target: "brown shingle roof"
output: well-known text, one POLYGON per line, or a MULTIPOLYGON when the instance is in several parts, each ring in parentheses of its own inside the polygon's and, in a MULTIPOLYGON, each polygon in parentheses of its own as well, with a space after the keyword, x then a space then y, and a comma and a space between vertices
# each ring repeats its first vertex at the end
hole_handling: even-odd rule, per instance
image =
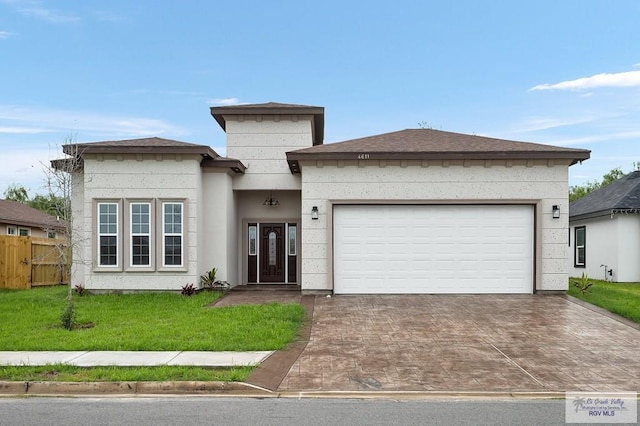
POLYGON ((226 128, 226 121, 224 116, 239 115, 311 115, 314 117, 313 122, 313 145, 322 145, 324 137, 324 107, 282 103, 268 102, 269 103, 248 104, 228 106, 212 107, 210 109, 211 114, 224 131, 226 128))
POLYGON ((301 160, 356 160, 360 154, 368 154, 368 159, 377 160, 409 159, 418 160, 465 160, 478 159, 482 160, 499 159, 555 159, 570 160, 572 164, 589 158, 591 151, 533 143, 521 142, 428 129, 407 129, 405 130, 302 149, 286 153, 292 170, 300 168, 295 164, 301 160))
POLYGON ((118 154, 131 153, 153 153, 166 154, 170 153, 199 154, 204 157, 215 158, 219 156, 214 150, 205 145, 200 145, 156 137, 146 138, 124 140, 71 144, 63 145, 63 152, 69 155, 91 153, 114 153, 118 154))
POLYGON ((0 222, 15 225, 22 226, 37 227, 47 229, 63 230, 65 226, 64 222, 58 221, 56 217, 52 216, 41 211, 15 201, 7 200, 0 200, 0 222))

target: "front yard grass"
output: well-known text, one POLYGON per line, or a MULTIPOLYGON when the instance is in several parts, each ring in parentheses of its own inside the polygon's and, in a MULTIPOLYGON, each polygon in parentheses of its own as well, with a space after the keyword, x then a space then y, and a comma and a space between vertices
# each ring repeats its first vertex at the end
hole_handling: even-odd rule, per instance
MULTIPOLYGON (((76 322, 82 326, 70 331, 61 327, 61 315, 66 304, 67 287, 61 286, 26 290, 0 290, 0 351, 68 351, 72 350, 135 351, 233 351, 278 350, 294 339, 304 320, 304 309, 298 304, 284 304, 246 305, 212 308, 206 306, 220 297, 220 293, 202 292, 190 297, 183 296, 178 293, 141 293, 74 296, 76 322)), ((255 367, 217 368, 206 368, 187 366, 127 367, 95 367, 87 368, 56 364, 43 366, 0 366, 0 380, 35 381, 165 381, 169 380, 244 381, 255 367)))
POLYGON ((77 322, 87 327, 69 331, 61 327, 60 318, 65 305, 66 287, 51 287, 18 291, 0 290, 0 350, 11 351, 123 350, 136 351, 234 351, 277 350, 282 348, 295 337, 304 317, 304 309, 298 304, 243 305, 217 308, 206 307, 220 296, 217 292, 202 292, 190 297, 183 296, 178 293, 153 293, 111 294, 74 296, 74 304, 77 315, 77 322))
POLYGON ((579 278, 570 278, 569 283, 569 289, 567 294, 607 310, 635 322, 640 323, 640 283, 615 283, 592 279, 588 281, 594 284, 583 295, 575 285, 579 278))

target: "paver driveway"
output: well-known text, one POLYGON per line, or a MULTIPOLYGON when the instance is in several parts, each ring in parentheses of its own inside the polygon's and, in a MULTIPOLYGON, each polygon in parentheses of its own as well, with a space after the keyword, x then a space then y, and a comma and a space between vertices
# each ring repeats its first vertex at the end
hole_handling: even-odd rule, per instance
POLYGON ((470 391, 640 391, 640 330, 636 329, 579 305, 562 296, 535 295, 390 295, 386 296, 344 296, 316 298, 310 339, 306 347, 289 371, 277 390, 309 390, 470 391))

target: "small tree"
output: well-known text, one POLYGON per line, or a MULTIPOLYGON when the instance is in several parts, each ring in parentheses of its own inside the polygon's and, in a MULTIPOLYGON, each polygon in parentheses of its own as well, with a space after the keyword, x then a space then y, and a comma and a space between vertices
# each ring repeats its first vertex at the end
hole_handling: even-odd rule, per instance
MULTIPOLYGON (((79 245, 81 241, 74 232, 74 220, 71 199, 78 172, 83 168, 83 160, 77 144, 73 144, 73 137, 68 137, 65 141, 64 147, 65 157, 61 159, 52 160, 50 166, 45 167, 46 185, 49 194, 44 198, 51 210, 50 214, 60 217, 65 225, 65 247, 60 247, 58 254, 58 261, 61 266, 71 273, 73 264, 73 252, 80 249, 79 245)), ((61 318, 63 327, 71 331, 75 324, 75 313, 73 303, 73 288, 71 280, 68 281, 67 302, 61 318)))
POLYGON ((27 204, 29 200, 28 193, 24 186, 13 183, 5 190, 3 195, 6 200, 16 201, 23 204, 27 204))

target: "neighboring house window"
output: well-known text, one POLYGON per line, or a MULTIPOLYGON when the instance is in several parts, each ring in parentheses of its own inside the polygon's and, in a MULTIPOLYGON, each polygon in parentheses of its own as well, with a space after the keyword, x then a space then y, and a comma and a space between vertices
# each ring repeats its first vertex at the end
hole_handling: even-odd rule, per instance
POLYGON ((575 245, 574 250, 574 263, 575 267, 585 267, 586 255, 586 228, 583 226, 579 227, 575 227, 574 232, 575 232, 574 241, 575 245))
POLYGON ((50 239, 55 239, 57 236, 56 232, 50 231, 47 232, 47 237, 50 239))
POLYGON ((163 231, 162 240, 163 266, 183 266, 183 204, 180 202, 162 202, 162 227, 163 231))
POLYGON ((151 207, 150 203, 130 203, 131 231, 131 266, 151 266, 151 256, 150 252, 151 244, 151 207))
POLYGON ((28 228, 18 228, 18 235, 21 236, 30 236, 31 230, 28 228))
POLYGON ((7 235, 14 235, 14 237, 17 233, 16 227, 14 226, 7 226, 7 230, 6 231, 7 235))
POLYGON ((117 266, 118 252, 118 203, 98 203, 98 252, 99 266, 117 266))

